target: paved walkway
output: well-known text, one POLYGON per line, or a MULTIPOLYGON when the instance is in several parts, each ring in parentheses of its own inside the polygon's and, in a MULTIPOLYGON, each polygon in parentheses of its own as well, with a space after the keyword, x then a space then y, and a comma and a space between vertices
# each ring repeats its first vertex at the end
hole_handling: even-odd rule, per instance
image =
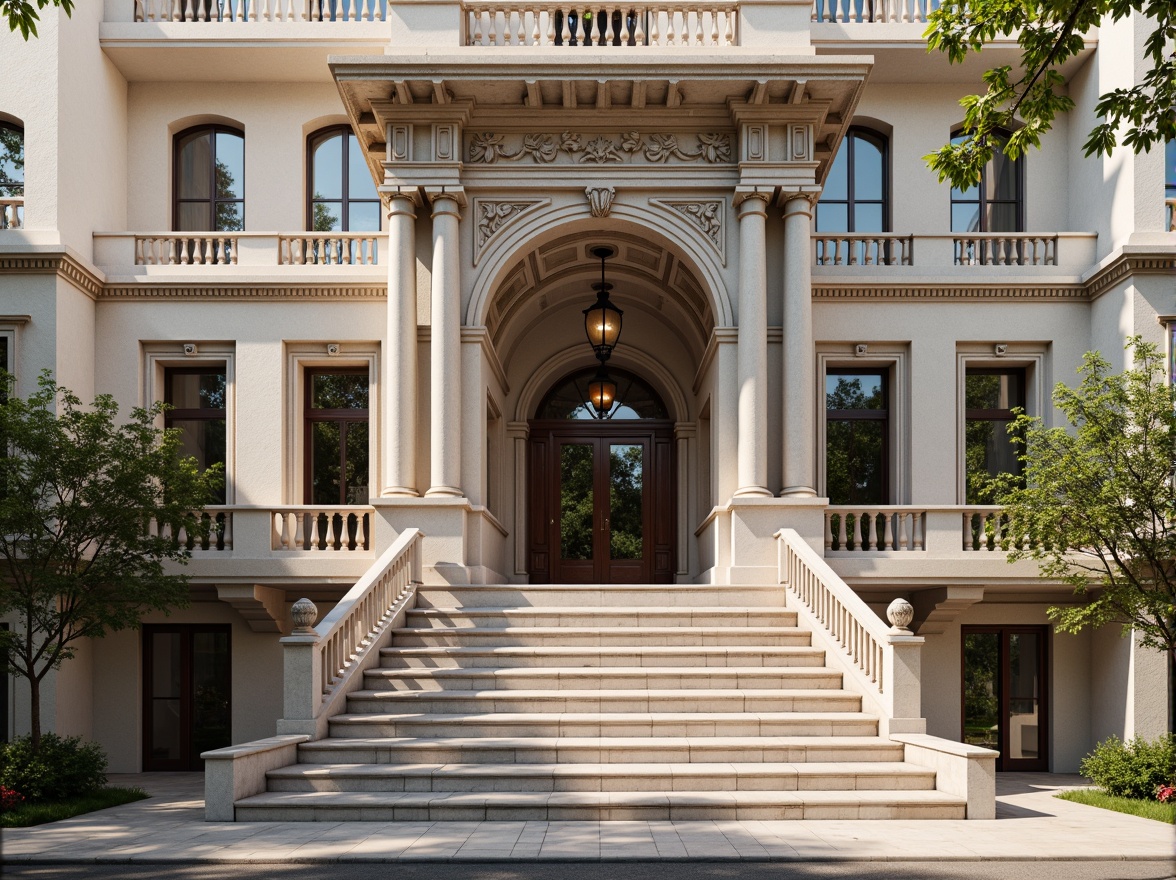
POLYGON ((1078 776, 1018 773, 998 775, 998 817, 996 821, 858 821, 592 822, 210 823, 203 821, 202 774, 159 774, 111 775, 112 785, 138 785, 154 795, 151 799, 35 828, 4 831, 2 841, 4 862, 208 862, 273 863, 278 862, 567 860, 950 861, 1093 860, 1172 861, 1176 858, 1176 835, 1170 825, 1059 800, 1051 796, 1057 790, 1082 784, 1078 776))

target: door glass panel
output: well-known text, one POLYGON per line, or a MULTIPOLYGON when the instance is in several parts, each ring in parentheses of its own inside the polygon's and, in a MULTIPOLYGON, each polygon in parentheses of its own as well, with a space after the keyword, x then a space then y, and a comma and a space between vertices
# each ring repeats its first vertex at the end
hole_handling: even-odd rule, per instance
POLYGON ((340 504, 340 466, 341 422, 314 422, 311 428, 312 447, 311 504, 340 504))
POLYGON ((999 706, 999 632, 982 632, 964 634, 964 743, 999 750, 998 722, 999 706))
POLYGON ((151 670, 152 686, 151 690, 152 758, 160 760, 175 760, 181 758, 181 698, 182 652, 180 633, 153 633, 151 644, 151 670))
POLYGON ((643 462, 644 444, 614 444, 609 447, 610 524, 610 558, 616 560, 640 560, 643 556, 643 462))
POLYGON ((567 560, 591 560, 593 556, 594 470, 593 466, 594 444, 564 444, 560 448, 560 558, 567 560))
POLYGON ((225 632, 195 632, 192 641, 192 750, 194 759, 203 751, 231 745, 231 724, 229 678, 229 634, 225 632))
POLYGON ((370 499, 368 481, 369 472, 368 451, 368 422, 351 422, 346 424, 345 496, 347 504, 358 505, 367 505, 370 499))
POLYGON ((1009 751, 1008 758, 1013 759, 1034 759, 1040 756, 1039 694, 1039 636, 1035 633, 1010 633, 1008 646, 1009 654, 1009 697, 1008 701, 1009 751))

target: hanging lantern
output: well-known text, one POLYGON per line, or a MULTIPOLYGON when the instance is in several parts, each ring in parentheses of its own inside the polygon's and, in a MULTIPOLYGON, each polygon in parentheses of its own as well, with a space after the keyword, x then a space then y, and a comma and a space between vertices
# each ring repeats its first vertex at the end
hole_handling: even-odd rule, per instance
POLYGON ((597 247, 592 250, 592 254, 601 260, 601 282, 591 285, 597 293, 597 300, 593 305, 583 311, 586 334, 596 356, 602 363, 608 359, 620 336, 622 325, 622 311, 612 304, 608 295, 613 286, 605 281, 605 260, 615 254, 615 249, 608 247, 597 247))
POLYGON ((613 407, 616 397, 617 385, 608 375, 603 361, 596 374, 588 385, 588 397, 597 418, 604 419, 613 407))

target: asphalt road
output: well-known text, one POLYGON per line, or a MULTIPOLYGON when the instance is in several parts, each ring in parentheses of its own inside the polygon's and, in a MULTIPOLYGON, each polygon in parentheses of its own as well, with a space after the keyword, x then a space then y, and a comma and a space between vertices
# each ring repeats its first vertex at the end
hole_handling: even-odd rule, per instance
POLYGON ((1157 862, 1044 862, 967 862, 715 863, 693 862, 629 862, 477 864, 473 863, 275 864, 191 865, 0 865, 3 876, 33 880, 139 880, 268 880, 273 877, 282 880, 823 880, 827 878, 853 878, 857 880, 1073 880, 1171 880, 1176 877, 1176 866, 1157 862))

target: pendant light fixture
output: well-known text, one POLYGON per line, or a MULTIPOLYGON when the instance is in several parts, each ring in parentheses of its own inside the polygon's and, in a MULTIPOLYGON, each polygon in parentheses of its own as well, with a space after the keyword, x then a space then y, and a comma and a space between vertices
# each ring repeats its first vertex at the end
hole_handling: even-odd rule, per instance
POLYGON ((607 361, 621 334, 622 322, 622 310, 618 309, 610 300, 608 294, 612 287, 605 279, 605 261, 616 254, 616 250, 608 246, 598 246, 591 250, 592 255, 601 260, 601 281, 592 285, 597 294, 597 300, 593 305, 583 311, 586 334, 596 356, 603 363, 607 361))

